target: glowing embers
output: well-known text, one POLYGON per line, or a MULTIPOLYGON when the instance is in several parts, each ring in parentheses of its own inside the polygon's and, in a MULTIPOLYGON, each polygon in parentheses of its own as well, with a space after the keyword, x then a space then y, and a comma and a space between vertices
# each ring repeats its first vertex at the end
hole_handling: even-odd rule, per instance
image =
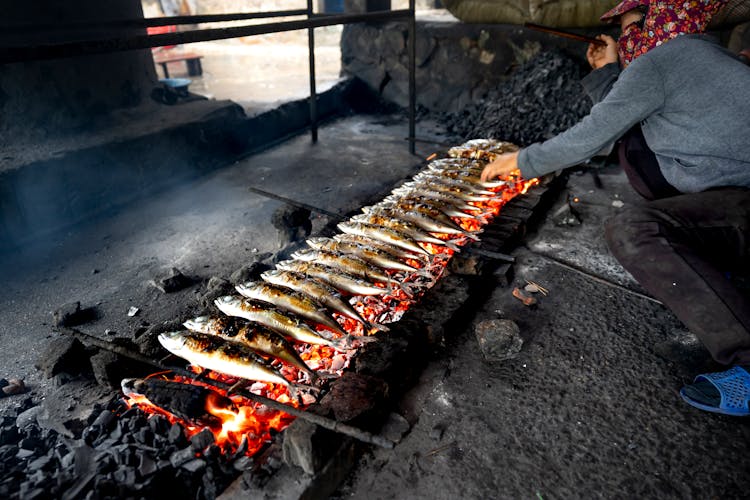
MULTIPOLYGON (((340 375, 348 366, 357 348, 377 338, 378 325, 386 325, 400 320, 404 313, 441 277, 455 249, 477 238, 486 224, 500 212, 505 203, 539 182, 535 181, 524 182, 513 176, 492 187, 482 186, 494 194, 478 201, 462 187, 454 194, 443 191, 430 192, 423 183, 399 188, 381 204, 384 211, 379 217, 390 217, 395 210, 421 210, 425 213, 437 210, 468 233, 464 234, 437 233, 427 230, 433 242, 414 241, 423 252, 418 253, 412 248, 402 244, 400 259, 416 271, 386 270, 390 279, 371 283, 375 291, 382 289, 384 293, 351 296, 349 303, 373 328, 365 328, 362 322, 336 312, 331 314, 346 333, 345 337, 332 332, 321 325, 309 325, 322 336, 342 341, 331 345, 311 345, 298 342, 293 345, 306 365, 323 380, 340 375), (448 245, 441 245, 438 240, 445 241, 448 245)), ((170 413, 171 401, 157 401, 133 391, 128 396, 130 405, 137 405, 146 412, 163 414, 173 422, 180 420, 191 436, 208 425, 224 452, 233 452, 246 440, 248 455, 254 455, 275 433, 282 430, 294 419, 285 413, 273 410, 239 396, 231 395, 211 385, 211 379, 232 385, 239 381, 230 377, 198 368, 199 380, 172 376, 171 383, 213 391, 214 396, 207 396, 199 390, 202 403, 196 403, 199 415, 186 415, 179 411, 170 413)), ((435 171, 459 168, 472 171, 469 177, 476 178, 482 167, 498 153, 513 149, 512 145, 491 140, 451 149, 451 154, 457 157, 435 161, 429 169, 435 171)), ((314 392, 303 393, 300 400, 293 399, 283 384, 248 382, 250 392, 299 408, 304 408, 315 401, 314 392)), ((383 233, 377 239, 370 224, 346 226, 348 232, 333 239, 352 245, 384 244, 397 233, 383 233)), ((311 382, 301 370, 265 356, 288 382, 311 382)))

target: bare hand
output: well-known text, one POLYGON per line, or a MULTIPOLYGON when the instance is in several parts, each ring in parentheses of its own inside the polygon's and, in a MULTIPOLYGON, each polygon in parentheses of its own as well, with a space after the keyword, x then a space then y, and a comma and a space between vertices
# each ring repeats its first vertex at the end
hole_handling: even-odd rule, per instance
POLYGON ((518 152, 514 152, 510 153, 505 153, 498 156, 483 169, 481 176, 481 180, 484 182, 491 180, 497 177, 506 177, 513 174, 519 174, 517 160, 518 152))
POLYGON ((617 63, 619 60, 617 42, 611 37, 607 35, 599 35, 595 38, 606 42, 607 46, 603 46, 595 44, 590 44, 587 51, 586 56, 589 63, 593 69, 598 69, 610 63, 617 63))

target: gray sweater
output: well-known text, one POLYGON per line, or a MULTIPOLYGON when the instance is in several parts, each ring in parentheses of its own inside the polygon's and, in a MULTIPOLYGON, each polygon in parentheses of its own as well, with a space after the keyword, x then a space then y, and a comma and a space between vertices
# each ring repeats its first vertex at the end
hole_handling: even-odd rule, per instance
POLYGON ((545 142, 533 144, 521 151, 517 159, 524 178, 531 178, 581 163, 613 143, 634 125, 640 123, 645 140, 655 154, 665 179, 682 192, 696 192, 718 186, 750 186, 750 68, 709 38, 701 35, 684 35, 668 41, 636 59, 622 73, 614 63, 597 70, 584 83, 595 103, 589 115, 568 130, 545 142))

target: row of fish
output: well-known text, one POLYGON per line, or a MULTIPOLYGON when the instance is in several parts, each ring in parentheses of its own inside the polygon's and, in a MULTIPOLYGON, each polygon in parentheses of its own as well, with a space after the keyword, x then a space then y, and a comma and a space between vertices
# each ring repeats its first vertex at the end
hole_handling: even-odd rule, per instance
POLYGON ((326 346, 342 351, 352 349, 374 337, 350 335, 335 318, 334 314, 362 323, 365 333, 388 328, 362 316, 347 298, 351 296, 386 296, 402 292, 407 297, 414 296, 415 280, 406 280, 407 275, 435 279, 427 269, 437 246, 458 252, 460 243, 477 238, 476 233, 465 230, 460 224, 461 219, 484 220, 488 212, 476 204, 495 198, 503 181, 483 182, 479 178, 486 161, 473 159, 465 151, 477 149, 475 144, 467 143, 463 150, 454 148, 451 157, 431 162, 426 169, 398 188, 380 203, 363 209, 363 213, 337 225, 342 233, 330 238, 310 238, 307 242, 309 247, 295 252, 290 260, 279 262, 276 269, 261 274, 262 280, 235 286, 240 296, 225 296, 216 300, 215 305, 225 316, 203 316, 185 322, 186 331, 164 333, 159 336, 160 343, 171 353, 201 367, 242 379, 285 385, 292 395, 307 387, 291 382, 267 358, 275 359, 301 370, 312 385, 320 375, 307 366, 294 346, 294 342, 326 346))

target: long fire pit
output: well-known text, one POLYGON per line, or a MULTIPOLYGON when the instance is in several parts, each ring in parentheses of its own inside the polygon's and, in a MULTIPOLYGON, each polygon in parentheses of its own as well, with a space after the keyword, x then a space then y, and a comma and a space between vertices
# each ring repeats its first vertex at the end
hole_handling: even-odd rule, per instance
MULTIPOLYGON (((147 377, 123 381, 124 399, 117 398, 91 418, 80 443, 65 442, 50 432, 13 433, 11 422, 3 422, 2 444, 15 448, 0 449, 0 458, 9 478, 0 483, 0 493, 27 498, 62 497, 147 496, 169 492, 213 499, 237 476, 243 474, 228 491, 244 495, 269 488, 279 496, 326 496, 345 472, 361 442, 393 447, 394 438, 377 435, 389 412, 389 402, 412 383, 432 345, 439 343, 447 325, 453 320, 468 296, 468 284, 451 273, 480 274, 508 257, 503 254, 512 238, 520 235, 542 197, 538 192, 529 195, 526 202, 507 203, 536 184, 511 180, 490 189, 494 192, 467 203, 482 217, 452 217, 465 233, 439 234, 439 241, 419 243, 426 256, 403 259, 414 271, 390 271, 388 280, 377 285, 384 293, 353 296, 350 302, 367 324, 341 314, 334 315, 346 335, 332 335, 319 323, 314 330, 325 342, 295 345, 296 352, 319 380, 311 390, 310 374, 297 367, 276 361, 272 365, 289 383, 257 382, 242 386, 239 377, 191 366, 183 369, 173 358, 161 362, 119 349, 134 360, 160 368, 147 377), (300 475, 300 467, 307 481, 293 481, 295 490, 282 493, 286 474, 300 475), (472 235, 484 227, 480 242, 472 235), (464 250, 451 260, 460 246, 464 250)), ((487 141, 473 141, 450 151, 450 158, 433 161, 415 180, 429 178, 430 172, 453 171, 454 166, 477 169, 510 144, 487 141)), ((378 209, 372 209, 342 228, 351 232, 362 231, 356 225, 377 222, 378 209)), ((508 263, 495 273, 498 281, 507 280, 508 263)), ((235 322, 228 331, 237 332, 243 325, 235 322)), ((86 343, 86 335, 69 329, 86 343)))

